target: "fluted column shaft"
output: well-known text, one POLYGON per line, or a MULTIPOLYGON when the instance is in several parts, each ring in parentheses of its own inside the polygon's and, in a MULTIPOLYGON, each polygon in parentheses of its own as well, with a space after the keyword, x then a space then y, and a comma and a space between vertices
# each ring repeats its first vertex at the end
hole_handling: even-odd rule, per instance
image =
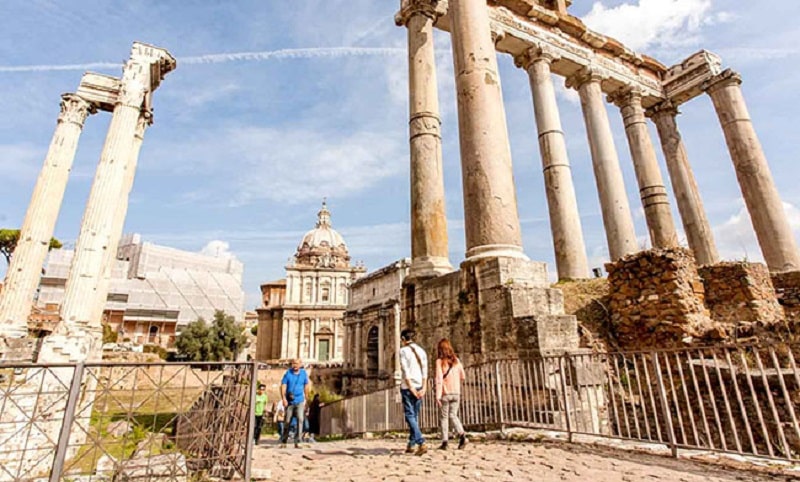
POLYGON ((441 133, 433 32, 433 15, 419 10, 411 14, 406 24, 408 32, 410 123, 411 238, 412 262, 409 275, 413 277, 429 277, 452 271, 448 256, 448 240, 442 159, 441 133))
MULTIPOLYGON (((122 234, 129 204, 129 199, 133 186, 144 135, 147 128, 152 122, 152 114, 148 112, 142 112, 138 120, 131 152, 125 172, 122 194, 119 199, 118 210, 114 218, 114 226, 111 231, 114 239, 121 239, 122 234)), ((113 252, 106 250, 103 262, 104 271, 100 281, 98 292, 109 293, 111 276, 117 255, 117 248, 113 252)), ((91 320, 101 320, 106 305, 105 301, 95 305, 91 320)))
POLYGON ((587 72, 568 80, 568 85, 578 89, 590 147, 594 171, 608 245, 610 258, 613 262, 624 256, 638 251, 636 236, 623 178, 604 101, 599 77, 587 72))
POLYGON ((545 53, 532 50, 518 60, 528 73, 531 86, 548 207, 558 275, 560 280, 588 278, 589 271, 584 240, 566 145, 565 137, 562 127, 551 71, 551 63, 553 58, 545 53))
POLYGON ((719 258, 712 230, 704 208, 700 194, 676 120, 678 109, 670 105, 663 105, 651 111, 650 115, 657 128, 678 209, 680 213, 689 246, 693 252, 698 265, 708 265, 717 263, 719 258))
POLYGON ((124 68, 119 97, 114 109, 108 132, 89 197, 66 286, 65 300, 62 309, 60 330, 69 332, 100 331, 100 319, 93 319, 98 305, 105 306, 108 285, 102 282, 109 259, 115 258, 121 232, 122 223, 117 220, 123 204, 127 207, 127 193, 125 189, 129 163, 135 144, 135 135, 145 94, 145 86, 149 84, 149 65, 130 59, 124 68))
POLYGON ((630 90, 616 97, 617 104, 620 108, 632 159, 639 187, 640 196, 651 241, 653 247, 660 248, 674 247, 678 245, 677 234, 665 186, 648 128, 640 93, 634 90, 630 90))
POLYGON ((34 295, 40 280, 41 272, 55 227, 84 123, 88 115, 94 112, 94 108, 85 100, 74 94, 64 94, 62 98, 60 115, 50 146, 36 184, 20 233, 20 237, 10 263, 0 299, 0 332, 7 336, 20 338, 27 336, 27 321, 31 311, 34 295))
POLYGON ((527 258, 523 253, 521 233, 512 168, 512 162, 495 48, 490 29, 486 0, 458 0, 450 3, 451 32, 456 80, 463 189, 467 259, 496 256, 527 258))
POLYGON ((800 257, 795 239, 761 145, 752 123, 741 89, 741 77, 730 70, 721 74, 708 85, 707 92, 711 98, 720 121, 735 169, 737 177, 764 258, 771 272, 780 272, 800 270, 800 257))

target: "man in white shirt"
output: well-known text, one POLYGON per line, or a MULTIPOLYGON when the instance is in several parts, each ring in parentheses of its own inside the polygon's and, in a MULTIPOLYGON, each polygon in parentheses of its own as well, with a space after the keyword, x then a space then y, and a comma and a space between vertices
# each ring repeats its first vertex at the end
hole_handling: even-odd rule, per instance
POLYGON ((423 398, 426 392, 428 368, 428 362, 425 350, 413 342, 414 330, 406 329, 401 332, 400 364, 402 373, 401 393, 405 419, 408 424, 410 433, 406 452, 421 456, 427 452, 427 447, 419 427, 419 416, 423 398))

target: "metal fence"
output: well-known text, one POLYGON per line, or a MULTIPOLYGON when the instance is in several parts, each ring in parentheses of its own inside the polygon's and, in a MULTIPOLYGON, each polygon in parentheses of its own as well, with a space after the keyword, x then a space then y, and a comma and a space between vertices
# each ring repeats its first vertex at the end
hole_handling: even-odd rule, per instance
POLYGON ((149 480, 159 478, 200 480, 205 477, 249 480, 253 438, 256 363, 80 363, 59 365, 0 365, 0 481, 59 480, 103 481, 120 480, 149 480))
MULTIPOLYGON (((635 352, 568 355, 529 361, 503 360, 466 368, 467 378, 462 387, 461 420, 470 429, 513 426, 566 432, 571 440, 574 433, 668 445, 675 456, 679 448, 698 449, 796 461, 800 456, 800 428, 797 417, 800 410, 800 373, 797 366, 798 345, 777 344, 769 346, 732 346, 635 352)), ((405 425, 399 390, 392 388, 344 400, 322 407, 322 432, 327 435, 404 430, 405 425)), ((420 423, 424 431, 438 428, 438 411, 433 395, 424 397, 420 423)))

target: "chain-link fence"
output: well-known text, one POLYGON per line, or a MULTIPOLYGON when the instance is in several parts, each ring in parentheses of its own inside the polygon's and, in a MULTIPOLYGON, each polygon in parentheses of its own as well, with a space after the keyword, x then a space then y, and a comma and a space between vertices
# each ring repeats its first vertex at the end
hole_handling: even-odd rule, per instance
MULTIPOLYGON (((698 449, 795 461, 800 459, 800 372, 795 361, 800 349, 799 345, 777 344, 768 346, 726 346, 707 348, 643 351, 632 353, 598 353, 569 355, 531 360, 500 360, 467 368, 466 381, 462 384, 461 420, 474 431, 492 427, 515 426, 566 432, 571 440, 574 433, 668 445, 676 455, 679 448, 698 449)), ((406 430, 399 389, 393 388, 347 399, 323 407, 321 429, 327 435, 406 430)), ((439 427, 432 382, 420 415, 420 428, 431 431, 439 427)))
POLYGON ((201 480, 205 478, 249 480, 250 460, 252 451, 256 363, 81 363, 69 365, 0 365, 0 481, 59 480, 103 481, 120 480, 201 480))

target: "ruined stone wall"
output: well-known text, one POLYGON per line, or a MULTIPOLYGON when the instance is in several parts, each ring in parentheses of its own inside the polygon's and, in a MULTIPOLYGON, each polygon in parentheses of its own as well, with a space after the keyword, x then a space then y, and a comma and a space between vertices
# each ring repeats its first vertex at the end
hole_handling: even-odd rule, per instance
POLYGON ((488 258, 462 263, 460 271, 417 284, 411 292, 414 300, 406 300, 406 305, 412 305, 412 310, 404 310, 404 324, 417 330, 417 342, 430 353, 434 352, 436 343, 442 338, 449 338, 463 362, 468 365, 501 358, 533 358, 546 354, 560 353, 578 348, 577 322, 575 317, 564 314, 562 292, 549 286, 545 263, 506 258, 488 258))
POLYGON ((795 272, 777 273, 772 275, 772 281, 777 297, 779 303, 783 308, 786 320, 791 323, 795 323, 800 322, 800 271, 793 271, 795 272))
POLYGON ((646 250, 627 256, 614 263, 606 264, 609 282, 611 322, 612 327, 622 349, 666 347, 682 345, 685 341, 722 335, 713 331, 714 325, 704 304, 703 284, 699 277, 693 256, 688 250, 682 248, 646 250))
POLYGON ((706 304, 714 320, 734 327, 742 322, 753 322, 758 321, 769 324, 784 320, 783 310, 778 303, 767 266, 760 263, 734 262, 725 262, 700 268, 699 273, 703 281, 706 295, 706 304))

